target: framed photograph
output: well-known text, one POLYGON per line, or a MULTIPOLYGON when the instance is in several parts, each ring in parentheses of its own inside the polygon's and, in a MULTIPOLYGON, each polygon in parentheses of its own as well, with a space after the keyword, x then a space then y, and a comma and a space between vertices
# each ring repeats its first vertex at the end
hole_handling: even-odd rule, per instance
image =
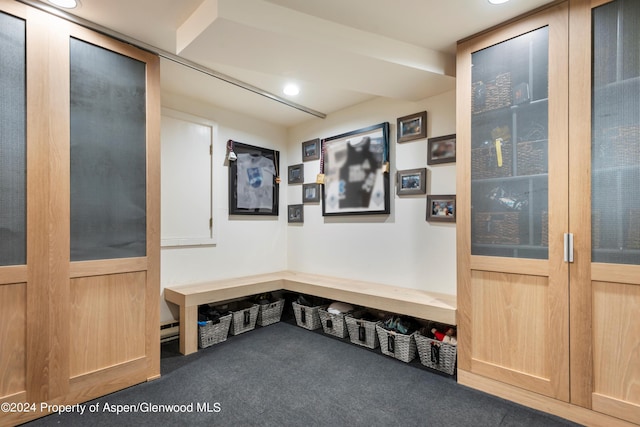
POLYGON ((307 184, 303 184, 303 203, 318 203, 320 200, 321 187, 320 184, 314 183, 307 184))
POLYGON ((428 153, 427 164, 432 165, 432 164, 451 163, 456 162, 456 134, 430 138, 428 140, 428 153))
POLYGON ((298 184, 304 182, 304 164, 298 164, 294 165, 288 167, 288 184, 298 184))
POLYGON ((304 219, 304 214, 303 205, 301 204, 297 204, 293 205, 288 205, 288 223, 303 223, 304 219))
POLYGON ((427 116, 427 111, 417 113, 402 117, 397 119, 397 142, 399 143, 426 138, 427 116))
POLYGON ((229 215, 278 215, 279 185, 279 178, 278 174, 279 166, 279 152, 274 150, 254 146, 237 142, 234 142, 234 150, 238 159, 229 162, 229 215))
POLYGON ((318 160, 320 157, 320 139, 318 138, 316 139, 310 140, 302 143, 302 158, 304 162, 314 160, 318 160))
POLYGON ((427 215, 426 217, 427 221, 452 222, 456 221, 456 195, 427 195, 427 215))
POLYGON ((403 170, 397 171, 397 193, 399 196, 406 195, 426 194, 426 168, 418 168, 420 169, 403 170))
POLYGON ((390 214, 389 148, 389 123, 385 122, 365 128, 328 138, 322 141, 323 158, 324 188, 322 196, 323 216, 365 214, 390 214))

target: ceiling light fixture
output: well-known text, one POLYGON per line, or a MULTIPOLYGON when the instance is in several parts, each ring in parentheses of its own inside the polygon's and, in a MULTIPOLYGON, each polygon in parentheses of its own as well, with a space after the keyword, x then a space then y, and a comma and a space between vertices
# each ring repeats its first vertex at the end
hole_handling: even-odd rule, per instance
POLYGON ((488 0, 490 4, 502 4, 507 2, 510 0, 488 0))
POLYGON ((297 85, 293 84, 288 84, 284 87, 283 92, 283 93, 290 96, 294 96, 299 94, 299 88, 297 85))
POLYGON ((79 6, 79 2, 76 0, 47 0, 53 5, 67 9, 71 9, 75 8, 79 6))

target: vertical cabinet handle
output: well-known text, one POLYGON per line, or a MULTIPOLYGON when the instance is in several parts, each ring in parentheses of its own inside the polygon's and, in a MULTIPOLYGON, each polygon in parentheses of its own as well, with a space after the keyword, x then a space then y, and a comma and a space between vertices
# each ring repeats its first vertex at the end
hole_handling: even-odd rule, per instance
POLYGON ((564 233, 564 262, 572 263, 574 262, 573 247, 573 233, 564 233))

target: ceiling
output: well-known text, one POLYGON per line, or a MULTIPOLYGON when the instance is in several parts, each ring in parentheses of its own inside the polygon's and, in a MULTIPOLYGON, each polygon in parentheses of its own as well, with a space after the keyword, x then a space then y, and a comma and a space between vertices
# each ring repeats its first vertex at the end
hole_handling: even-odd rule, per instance
MULTIPOLYGON (((550 0, 514 0, 502 5, 490 5, 487 0, 123 0, 81 0, 81 6, 70 13, 213 71, 251 85, 276 96, 326 115, 376 97, 385 97, 409 101, 418 101, 455 88, 455 42, 550 2, 550 0), (282 94, 283 85, 289 81, 300 85, 300 94, 294 97, 282 94)), ((161 61, 161 81, 163 94, 173 93, 288 127, 310 120, 323 119, 163 57, 161 61)))

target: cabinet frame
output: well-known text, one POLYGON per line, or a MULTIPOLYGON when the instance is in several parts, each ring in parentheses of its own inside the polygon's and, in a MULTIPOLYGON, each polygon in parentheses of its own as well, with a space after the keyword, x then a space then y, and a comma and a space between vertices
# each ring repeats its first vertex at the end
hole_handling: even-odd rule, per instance
MULTIPOLYGON (((569 296, 567 283, 568 267, 563 258, 563 234, 568 231, 568 148, 566 142, 568 134, 568 44, 566 35, 568 24, 568 3, 555 3, 520 19, 461 42, 458 46, 457 99, 457 129, 458 153, 457 162, 458 214, 457 231, 458 269, 458 307, 459 345, 458 364, 459 370, 492 378, 563 401, 569 401, 569 296), (548 177, 549 227, 549 260, 471 255, 471 148, 472 100, 471 57, 472 53, 545 26, 549 26, 549 124, 548 128, 549 170, 548 177), (542 304, 549 312, 535 314, 545 316, 545 325, 553 327, 552 343, 546 334, 537 337, 546 353, 529 364, 538 366, 530 372, 525 372, 475 357, 478 346, 474 347, 474 334, 483 335, 474 329, 474 317, 481 308, 474 305, 474 291, 493 283, 504 298, 523 297, 511 292, 512 287, 522 281, 526 282, 523 292, 527 292, 526 287, 546 286, 546 302, 542 304), (542 377, 535 370, 546 373, 542 377)), ((527 351, 537 351, 532 347, 527 351)), ((509 350, 499 350, 506 354, 509 350)))
MULTIPOLYGON (((24 372, 12 372, 3 389, 9 391, 0 395, 0 402, 48 402, 66 404, 83 402, 160 376, 160 339, 159 316, 160 282, 160 62, 157 56, 15 1, 0 0, 0 10, 26 21, 27 136, 26 141, 27 182, 27 256, 25 265, 0 267, 0 289, 8 298, 0 299, 0 305, 20 307, 21 315, 11 319, 13 330, 24 330, 24 345, 22 349, 7 347, 0 357, 24 357, 24 372), (146 64, 146 180, 147 226, 146 257, 110 259, 70 263, 70 194, 69 140, 70 136, 69 37, 74 37, 119 54, 133 58, 146 64), (78 364, 78 374, 72 375, 74 360, 79 354, 72 354, 73 339, 83 344, 91 334, 105 346, 114 346, 124 343, 119 333, 127 328, 112 328, 113 332, 106 334, 95 325, 72 321, 78 309, 98 314, 102 325, 116 324, 118 301, 135 307, 142 323, 135 337, 138 354, 121 356, 118 361, 105 354, 95 367, 78 364), (111 307, 86 285, 87 281, 91 285, 99 284, 109 295, 111 307), (131 301, 122 289, 137 289, 137 300, 131 301), (82 287, 81 295, 74 295, 74 288, 82 287), (89 301, 91 304, 75 304, 74 301, 89 301), (81 330, 84 334, 72 334, 72 330, 81 330), (138 278, 135 284, 129 277, 138 278)), ((19 424, 47 414, 38 411, 0 415, 0 426, 19 424)))

